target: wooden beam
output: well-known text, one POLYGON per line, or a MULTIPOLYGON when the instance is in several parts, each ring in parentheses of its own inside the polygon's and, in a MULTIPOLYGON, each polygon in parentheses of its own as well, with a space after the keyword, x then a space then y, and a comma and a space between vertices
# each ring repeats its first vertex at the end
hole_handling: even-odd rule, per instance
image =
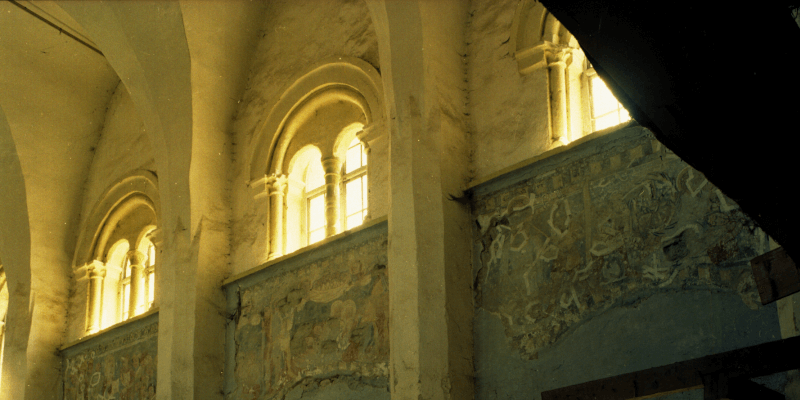
POLYGON ((753 388, 746 383, 739 383, 744 379, 772 374, 800 368, 800 358, 792 356, 800 352, 800 336, 790 338, 667 365, 542 392, 542 400, 615 400, 642 399, 670 392, 675 392, 716 385, 716 393, 727 392, 733 380, 735 387, 753 388))
POLYGON ((800 291, 800 273, 793 261, 786 252, 782 246, 751 260, 751 265, 760 296, 762 304, 765 305, 800 291))

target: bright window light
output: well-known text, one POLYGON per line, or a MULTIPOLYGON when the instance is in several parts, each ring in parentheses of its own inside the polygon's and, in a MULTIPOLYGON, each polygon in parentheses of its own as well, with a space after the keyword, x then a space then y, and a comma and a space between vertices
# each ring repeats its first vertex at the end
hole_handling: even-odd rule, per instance
POLYGON ((324 188, 325 184, 324 171, 320 162, 311 162, 307 169, 305 182, 306 186, 305 193, 307 212, 306 216, 307 220, 308 244, 313 244, 325 238, 326 234, 325 203, 325 197, 324 188))
POLYGON ((345 206, 345 224, 347 230, 362 225, 367 212, 367 182, 366 167, 367 161, 366 152, 362 143, 356 138, 351 143, 346 153, 345 162, 344 190, 345 206))
POLYGON ((592 119, 593 127, 595 131, 604 129, 618 125, 631 119, 628 112, 614 96, 605 83, 597 75, 593 75, 590 82, 592 102, 592 119))
POLYGON ((324 194, 321 193, 308 199, 308 239, 309 244, 315 243, 325 238, 325 207, 324 194))

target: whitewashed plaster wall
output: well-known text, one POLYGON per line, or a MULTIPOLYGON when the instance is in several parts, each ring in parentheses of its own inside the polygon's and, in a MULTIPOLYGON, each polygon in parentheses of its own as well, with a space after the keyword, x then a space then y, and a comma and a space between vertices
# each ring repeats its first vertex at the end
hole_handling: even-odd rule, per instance
POLYGON ((548 91, 547 76, 543 69, 524 75, 520 74, 512 45, 512 26, 519 0, 474 0, 471 5, 467 36, 468 80, 468 111, 471 124, 474 178, 478 180, 548 150, 548 132, 549 119, 547 99, 548 91))
MULTIPOLYGON (((135 170, 140 169, 155 171, 155 163, 152 149, 141 119, 137 112, 124 84, 119 83, 108 105, 104 125, 94 151, 94 156, 87 175, 81 208, 81 220, 80 225, 89 240, 98 227, 86 225, 94 207, 101 201, 101 197, 108 188, 135 170)), ((77 284, 76 279, 85 278, 82 276, 73 276, 73 293, 70 299, 66 344, 82 337, 85 333, 87 295, 86 286, 77 284)))
MULTIPOLYGON (((275 100, 311 66, 336 56, 346 56, 360 58, 379 70, 377 39, 366 4, 361 0, 335 0, 337 1, 279 2, 270 2, 266 11, 266 18, 252 61, 247 84, 234 124, 234 163, 232 193, 233 214, 231 272, 237 274, 254 267, 266 261, 268 237, 267 216, 268 201, 255 201, 247 183, 250 179, 249 163, 254 139, 275 100)), ((267 144, 273 138, 267 138, 267 144)))

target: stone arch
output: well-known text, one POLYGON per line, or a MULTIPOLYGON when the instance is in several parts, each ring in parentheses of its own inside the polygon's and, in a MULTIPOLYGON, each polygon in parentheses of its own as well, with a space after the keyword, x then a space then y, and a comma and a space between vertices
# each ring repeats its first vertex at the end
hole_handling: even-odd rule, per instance
MULTIPOLYGON (((97 260, 105 259, 105 254, 108 249, 108 241, 111 235, 113 226, 134 209, 141 206, 149 208, 158 222, 161 218, 161 205, 158 187, 158 179, 151 171, 139 170, 132 173, 113 184, 103 193, 82 225, 73 263, 73 268, 78 268, 87 263, 97 260)), ((134 245, 140 243, 136 241, 134 245)))
POLYGON ((293 124, 302 122, 306 112, 314 107, 333 101, 347 101, 362 109, 367 120, 366 124, 382 120, 383 109, 381 105, 383 97, 383 89, 380 76, 375 68, 363 60, 351 57, 335 57, 323 61, 306 71, 293 84, 289 86, 271 107, 266 119, 255 135, 250 160, 250 177, 252 182, 260 179, 273 170, 283 172, 282 167, 278 167, 283 161, 284 151, 295 132, 291 129, 293 124))

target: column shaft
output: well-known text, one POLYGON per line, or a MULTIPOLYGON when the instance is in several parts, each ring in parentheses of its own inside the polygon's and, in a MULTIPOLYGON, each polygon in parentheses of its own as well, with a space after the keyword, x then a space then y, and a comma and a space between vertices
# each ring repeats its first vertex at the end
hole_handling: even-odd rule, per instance
POLYGON ((144 306, 144 297, 143 276, 145 255, 137 250, 128 252, 128 256, 130 260, 131 271, 130 282, 129 313, 129 317, 133 317, 142 313, 144 306))
POLYGON ((103 289, 104 279, 106 275, 106 271, 103 263, 99 261, 95 261, 89 268, 88 274, 89 278, 88 299, 89 303, 88 308, 89 313, 88 317, 87 330, 90 334, 99 331, 101 326, 101 322, 103 294, 103 289))
POLYGON ((341 168, 341 161, 336 157, 330 157, 322 160, 323 168, 325 172, 325 207, 326 229, 326 237, 333 236, 341 231, 339 204, 340 204, 341 168))
POLYGON ((284 175, 281 176, 273 177, 269 187, 269 192, 271 208, 270 213, 270 248, 269 259, 274 259, 284 255, 284 239, 285 235, 284 222, 285 198, 287 179, 284 175))

